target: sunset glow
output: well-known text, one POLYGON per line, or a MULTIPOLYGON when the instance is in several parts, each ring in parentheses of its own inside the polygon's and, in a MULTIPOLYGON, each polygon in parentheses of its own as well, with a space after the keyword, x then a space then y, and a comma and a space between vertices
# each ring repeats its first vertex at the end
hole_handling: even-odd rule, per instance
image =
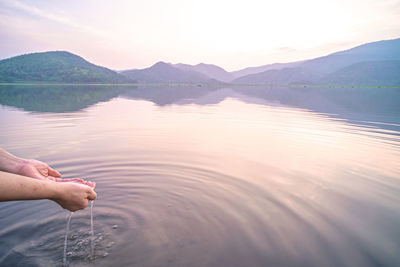
POLYGON ((188 1, 179 0, 165 1, 156 0, 118 1, 30 1, 7 0, 0 2, 0 58, 5 58, 24 53, 53 50, 66 50, 80 55, 92 62, 114 69, 145 68, 160 60, 175 63, 180 62, 194 64, 202 62, 217 64, 229 70, 278 62, 301 60, 324 55, 336 51, 349 48, 362 43, 399 37, 400 31, 400 21, 398 17, 400 10, 400 2, 391 0, 379 1, 324 1, 308 0, 299 2, 291 0, 277 1, 263 1, 259 0, 239 1, 218 0, 188 1))

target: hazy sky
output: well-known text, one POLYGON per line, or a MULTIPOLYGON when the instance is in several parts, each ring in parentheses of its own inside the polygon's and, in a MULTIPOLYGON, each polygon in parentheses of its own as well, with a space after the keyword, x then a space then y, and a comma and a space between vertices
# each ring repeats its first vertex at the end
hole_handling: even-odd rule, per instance
POLYGON ((0 58, 6 58, 24 53, 54 50, 65 50, 75 53, 96 64, 115 69, 142 68, 147 67, 158 61, 194 64, 202 62, 216 64, 228 70, 235 70, 246 67, 278 62, 287 62, 320 56, 367 42, 400 37, 400 0, 278 0, 274 1, 262 0, 147 0, 117 1, 85 0, 68 1, 62 0, 44 1, 0 0, 0 58))

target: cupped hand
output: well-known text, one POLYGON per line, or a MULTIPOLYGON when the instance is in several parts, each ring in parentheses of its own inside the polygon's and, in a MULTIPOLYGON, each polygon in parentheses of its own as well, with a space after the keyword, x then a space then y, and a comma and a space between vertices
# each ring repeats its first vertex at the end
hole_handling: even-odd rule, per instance
POLYGON ((71 211, 75 211, 83 209, 87 207, 88 201, 96 199, 97 195, 94 190, 94 187, 90 187, 90 186, 78 183, 70 182, 66 182, 64 183, 56 183, 57 189, 58 187, 57 194, 52 200, 59 204, 62 207, 71 211))
POLYGON ((17 174, 37 179, 44 180, 51 180, 57 182, 74 182, 84 184, 94 188, 95 187, 95 183, 78 178, 65 179, 61 178, 61 174, 56 170, 52 168, 47 164, 43 162, 37 160, 31 159, 24 159, 19 170, 17 174))
POLYGON ((43 162, 37 160, 31 159, 26 159, 28 160, 23 160, 20 168, 19 169, 17 174, 33 178, 40 179, 44 180, 50 177, 51 179, 61 177, 61 175, 59 172, 52 168, 47 164, 43 162))

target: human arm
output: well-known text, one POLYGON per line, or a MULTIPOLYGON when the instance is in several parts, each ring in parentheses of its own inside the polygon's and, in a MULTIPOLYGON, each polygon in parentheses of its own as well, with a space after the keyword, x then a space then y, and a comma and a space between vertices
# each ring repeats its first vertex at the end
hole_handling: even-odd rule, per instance
POLYGON ((61 177, 61 174, 56 170, 52 168, 47 164, 43 162, 37 160, 20 158, 13 155, 0 147, 0 171, 3 171, 39 179, 44 179, 48 177, 52 177, 56 178, 61 177))
POLYGON ((93 188, 94 183, 78 178, 64 179, 60 178, 61 174, 56 170, 52 168, 47 164, 43 162, 37 160, 31 159, 25 159, 17 157, 8 152, 0 147, 0 171, 3 171, 33 178, 38 179, 46 179, 58 182, 75 182, 85 184, 93 188))
POLYGON ((71 211, 83 209, 88 206, 88 200, 94 200, 97 196, 94 190, 94 186, 92 187, 83 184, 71 182, 58 183, 50 180, 31 179, 31 178, 6 172, 0 171, 0 201, 29 200, 47 199, 52 200, 59 204, 62 207, 71 211))

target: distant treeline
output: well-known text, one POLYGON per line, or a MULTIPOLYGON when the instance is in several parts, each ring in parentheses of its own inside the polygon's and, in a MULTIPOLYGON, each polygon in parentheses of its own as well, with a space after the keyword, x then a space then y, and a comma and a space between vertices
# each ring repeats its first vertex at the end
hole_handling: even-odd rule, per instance
POLYGON ((0 83, 48 82, 53 83, 95 83, 118 84, 136 83, 155 84, 188 84, 211 85, 243 84, 256 85, 289 85, 374 86, 383 86, 400 87, 400 38, 398 39, 381 41, 358 46, 348 50, 338 52, 325 56, 303 61, 286 63, 279 63, 247 68, 233 72, 229 72, 218 66, 200 63, 196 65, 180 64, 174 64, 159 62, 148 68, 126 70, 118 73, 112 70, 95 65, 74 54, 68 52, 60 51, 28 54, 7 59, 0 61, 0 83))

